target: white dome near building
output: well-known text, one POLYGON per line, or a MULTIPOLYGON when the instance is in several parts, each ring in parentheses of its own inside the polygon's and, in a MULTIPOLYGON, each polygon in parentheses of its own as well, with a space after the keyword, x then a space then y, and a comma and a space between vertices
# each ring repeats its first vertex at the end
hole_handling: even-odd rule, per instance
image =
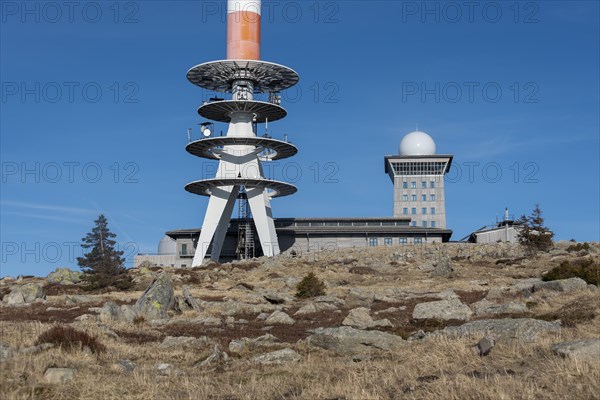
POLYGON ((425 155, 434 155, 436 151, 436 146, 434 140, 427 133, 420 131, 414 131, 404 136, 401 141, 399 147, 399 154, 402 156, 425 155))
POLYGON ((165 255, 176 254, 177 248, 176 240, 166 235, 160 240, 158 247, 158 252, 156 252, 160 255, 165 255))

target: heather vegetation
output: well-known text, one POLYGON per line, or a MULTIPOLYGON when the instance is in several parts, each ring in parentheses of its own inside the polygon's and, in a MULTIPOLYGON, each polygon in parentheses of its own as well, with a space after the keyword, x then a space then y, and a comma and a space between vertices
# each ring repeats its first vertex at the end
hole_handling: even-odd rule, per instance
POLYGON ((0 337, 0 399, 189 399, 234 400, 267 399, 349 400, 378 399, 529 399, 598 398, 600 387, 600 295, 597 285, 600 244, 591 242, 571 250, 575 243, 557 242, 550 249, 532 254, 521 244, 440 244, 374 247, 239 261, 190 269, 163 268, 150 264, 117 273, 127 276, 134 287, 124 291, 112 285, 93 291, 86 290, 89 284, 68 271, 59 270, 45 278, 25 277, 1 279, 0 337))

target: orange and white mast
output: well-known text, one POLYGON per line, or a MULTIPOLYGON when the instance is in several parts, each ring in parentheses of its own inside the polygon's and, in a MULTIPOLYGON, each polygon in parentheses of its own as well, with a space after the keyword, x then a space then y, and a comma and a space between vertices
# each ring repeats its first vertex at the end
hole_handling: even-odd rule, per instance
POLYGON ((227 59, 260 60, 261 18, 261 0, 228 0, 227 9, 227 59))

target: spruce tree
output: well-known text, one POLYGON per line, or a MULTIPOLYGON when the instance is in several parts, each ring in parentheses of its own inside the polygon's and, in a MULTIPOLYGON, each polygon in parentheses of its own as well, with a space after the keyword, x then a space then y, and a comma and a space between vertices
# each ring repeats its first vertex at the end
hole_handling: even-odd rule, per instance
POLYGON ((119 251, 115 249, 116 241, 112 240, 117 236, 109 230, 107 220, 104 215, 100 215, 94 222, 95 226, 82 240, 81 246, 85 249, 92 249, 82 257, 77 258, 78 264, 82 269, 84 273, 84 280, 87 282, 90 289, 104 288, 113 286, 122 289, 126 289, 132 285, 131 279, 127 274, 124 265, 123 251, 119 251))
POLYGON ((518 238, 519 242, 525 247, 528 253, 533 254, 537 253, 539 251, 547 251, 551 249, 553 245, 552 239, 554 234, 551 230, 544 225, 544 219, 542 216, 542 211, 539 206, 539 204, 536 204, 532 214, 528 217, 524 215, 519 219, 520 227, 518 238))

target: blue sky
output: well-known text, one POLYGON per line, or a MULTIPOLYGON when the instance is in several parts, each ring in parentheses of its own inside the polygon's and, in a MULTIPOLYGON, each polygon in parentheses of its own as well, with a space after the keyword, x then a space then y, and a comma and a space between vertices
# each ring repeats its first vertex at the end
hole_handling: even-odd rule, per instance
MULTIPOLYGON (((297 194, 273 201, 275 217, 392 216, 392 184, 383 170, 383 155, 396 154, 400 138, 417 126, 435 138, 439 153, 453 154, 455 167, 446 188, 447 223, 457 240, 480 226, 492 223, 506 206, 516 215, 530 212, 535 203, 540 203, 548 226, 555 231, 557 239, 599 240, 599 108, 599 5, 598 1, 531 2, 287 1, 264 1, 262 59, 290 66, 301 75, 300 84, 283 95, 288 117, 268 127, 275 138, 286 134, 300 149, 299 154, 272 167, 270 177, 292 181, 299 189, 297 194)), ((195 110, 210 94, 186 81, 186 70, 199 63, 225 58, 224 1, 2 2, 1 47, 1 150, 2 172, 1 209, 2 275, 44 275, 58 266, 76 267, 78 244, 100 212, 105 214, 130 262, 135 251, 154 252, 165 230, 200 226, 208 200, 184 192, 184 184, 207 176, 211 162, 186 154, 187 130, 202 121, 195 110)))

